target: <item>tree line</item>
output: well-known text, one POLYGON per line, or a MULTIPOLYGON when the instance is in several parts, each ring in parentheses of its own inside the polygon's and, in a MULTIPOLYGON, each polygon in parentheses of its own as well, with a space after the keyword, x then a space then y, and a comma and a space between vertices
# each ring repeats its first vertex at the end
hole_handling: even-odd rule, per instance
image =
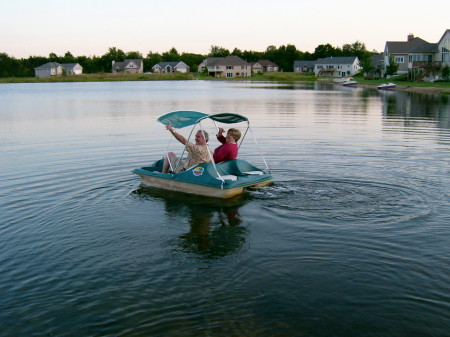
POLYGON ((154 65, 161 62, 182 61, 188 65, 192 72, 197 72, 198 66, 203 60, 209 57, 224 57, 230 55, 236 55, 249 62, 254 62, 265 59, 273 62, 279 66, 281 71, 292 72, 294 61, 299 60, 315 60, 319 58, 343 56, 358 56, 363 67, 370 65, 370 56, 376 52, 367 51, 364 43, 357 41, 352 44, 345 44, 341 47, 334 47, 330 44, 318 45, 313 53, 299 51, 295 45, 290 44, 277 47, 272 45, 267 47, 265 51, 261 52, 248 50, 243 51, 237 48, 231 50, 215 45, 211 46, 209 54, 205 55, 192 53, 179 53, 175 47, 161 54, 149 51, 145 57, 139 52, 135 51, 126 52, 115 47, 110 47, 107 53, 101 56, 74 56, 68 50, 62 57, 50 52, 49 57, 37 56, 30 56, 29 58, 17 59, 5 53, 0 53, 0 77, 33 77, 35 68, 48 62, 69 63, 79 63, 83 68, 83 73, 112 72, 112 61, 123 61, 127 59, 143 59, 144 65, 144 71, 150 71, 154 65))

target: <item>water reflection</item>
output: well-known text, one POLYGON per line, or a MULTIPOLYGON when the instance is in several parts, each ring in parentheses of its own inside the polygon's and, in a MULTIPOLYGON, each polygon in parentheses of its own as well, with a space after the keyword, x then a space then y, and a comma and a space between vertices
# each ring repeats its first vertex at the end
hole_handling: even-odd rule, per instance
POLYGON ((245 194, 228 200, 212 199, 206 199, 202 197, 189 195, 183 193, 161 190, 141 186, 132 193, 146 199, 163 201, 167 217, 171 223, 177 223, 182 224, 187 221, 189 225, 188 231, 180 235, 172 241, 174 251, 197 255, 206 259, 214 259, 221 258, 227 255, 242 252, 245 248, 246 237, 249 231, 244 222, 239 212, 239 208, 243 206, 250 198, 245 194))
POLYGON ((449 116, 450 106, 449 102, 450 100, 447 95, 435 94, 425 94, 410 92, 397 91, 395 92, 383 92, 381 96, 383 104, 382 107, 382 112, 386 119, 401 118, 405 121, 405 125, 410 126, 412 121, 413 120, 433 120, 437 122, 437 127, 442 128, 450 128, 449 116))

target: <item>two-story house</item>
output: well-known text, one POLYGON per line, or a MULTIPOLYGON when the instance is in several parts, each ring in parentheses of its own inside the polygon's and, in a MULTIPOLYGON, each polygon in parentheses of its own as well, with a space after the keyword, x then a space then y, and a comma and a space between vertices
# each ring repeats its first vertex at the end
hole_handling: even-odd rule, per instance
POLYGON ((360 72, 361 71, 361 67, 359 63, 359 58, 355 56, 346 56, 344 57, 335 57, 319 58, 314 64, 314 72, 316 76, 335 76, 339 77, 352 76, 360 72))
POLYGON ((115 73, 143 73, 143 60, 141 59, 125 59, 125 61, 121 62, 112 61, 112 72, 115 73))
POLYGON ((410 79, 418 81, 421 80, 432 81, 439 78, 441 74, 442 67, 450 65, 450 29, 447 29, 441 38, 438 43, 430 43, 420 38, 414 36, 413 34, 409 34, 406 41, 387 41, 384 50, 384 61, 385 67, 389 65, 391 58, 398 66, 397 74, 409 74, 410 79))
POLYGON ((175 61, 173 62, 162 62, 155 64, 152 68, 152 72, 155 73, 176 73, 174 72, 186 73, 190 72, 190 67, 183 62, 181 61, 175 61))
POLYGON ((203 72, 207 71, 208 75, 215 77, 225 77, 229 78, 238 77, 251 77, 251 65, 237 56, 232 55, 225 57, 214 57, 208 58, 202 61, 198 68, 198 72, 203 72))

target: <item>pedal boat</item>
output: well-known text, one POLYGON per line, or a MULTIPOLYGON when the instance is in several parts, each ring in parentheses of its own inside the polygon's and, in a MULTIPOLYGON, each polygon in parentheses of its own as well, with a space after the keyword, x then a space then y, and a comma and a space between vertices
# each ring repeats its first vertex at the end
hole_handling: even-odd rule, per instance
MULTIPOLYGON (((193 194, 202 196, 227 199, 237 195, 243 193, 244 189, 250 187, 261 187, 267 185, 272 181, 272 177, 268 168, 265 160, 261 153, 266 169, 261 169, 242 159, 236 159, 215 164, 211 155, 211 163, 203 163, 192 167, 180 173, 162 173, 164 158, 155 161, 151 166, 134 169, 132 172, 140 177, 144 185, 151 187, 193 194)), ((193 125, 192 134, 197 125, 201 125, 200 121, 207 120, 212 120, 217 127, 216 122, 228 124, 243 122, 247 122, 247 129, 244 134, 239 145, 240 147, 250 127, 247 117, 235 114, 227 113, 210 115, 194 111, 176 111, 164 115, 158 118, 158 122, 167 125, 168 122, 175 128, 180 128, 193 125)))

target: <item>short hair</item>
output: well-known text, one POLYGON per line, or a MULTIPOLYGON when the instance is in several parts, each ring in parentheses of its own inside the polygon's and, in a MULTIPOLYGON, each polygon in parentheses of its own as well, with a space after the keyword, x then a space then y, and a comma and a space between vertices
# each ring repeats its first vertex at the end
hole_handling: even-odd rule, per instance
POLYGON ((238 129, 234 128, 230 128, 227 133, 228 134, 229 134, 237 141, 239 140, 241 136, 241 132, 238 129))
POLYGON ((207 131, 203 130, 198 130, 197 133, 200 132, 202 133, 206 142, 210 141, 209 140, 209 135, 207 131))

